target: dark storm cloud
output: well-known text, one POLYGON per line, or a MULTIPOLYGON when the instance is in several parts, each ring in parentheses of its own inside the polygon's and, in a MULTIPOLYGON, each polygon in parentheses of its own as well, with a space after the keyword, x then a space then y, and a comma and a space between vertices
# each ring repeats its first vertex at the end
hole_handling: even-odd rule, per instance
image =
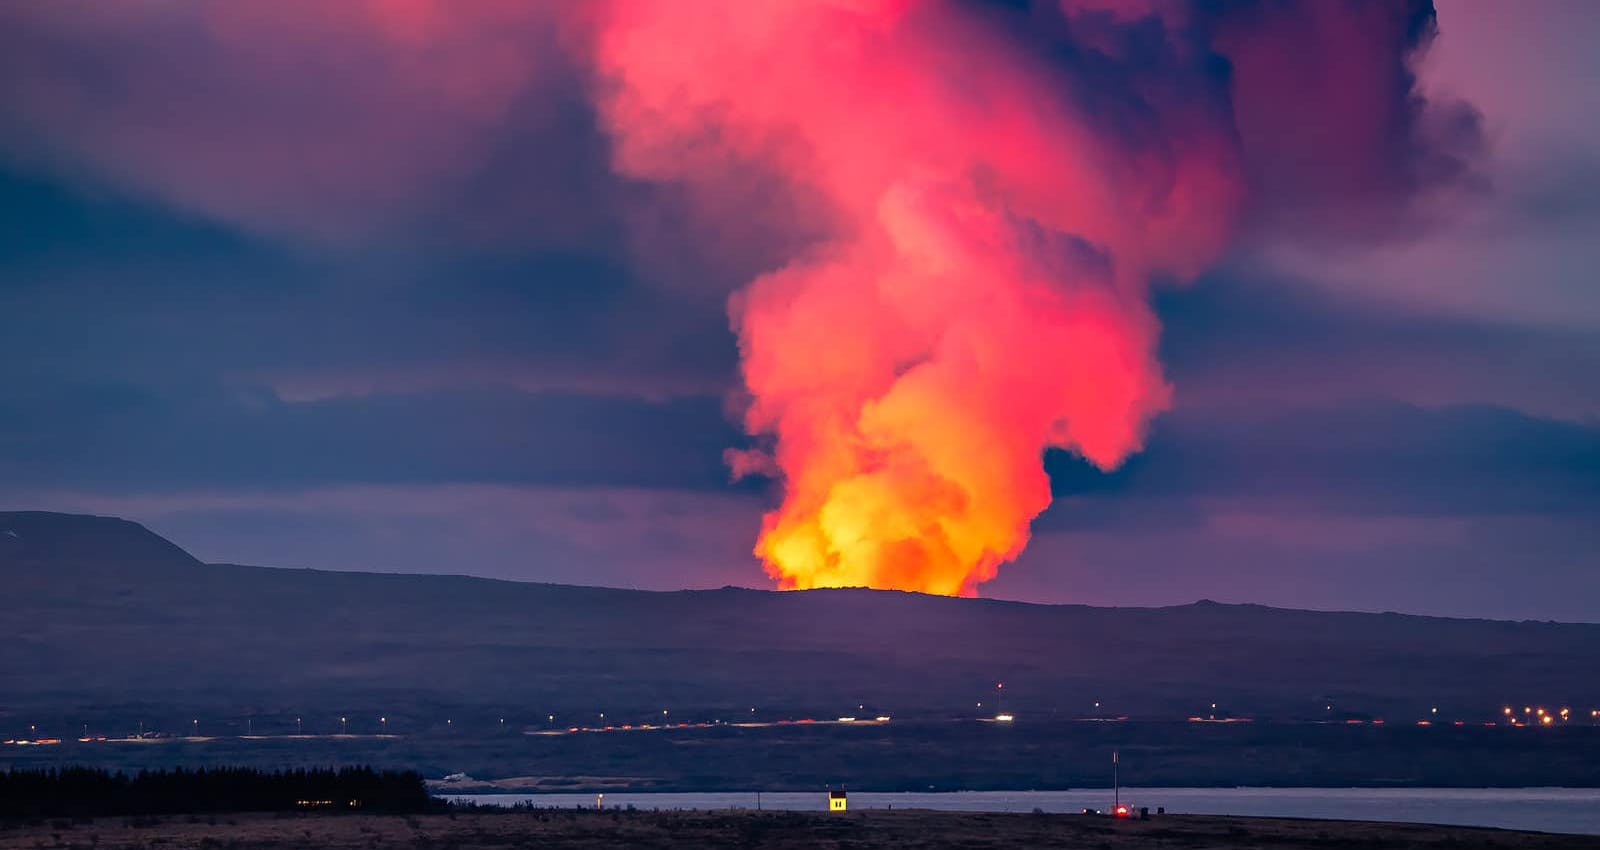
POLYGON ((1101 473, 1075 457, 1054 451, 1045 458, 1058 502, 1034 524, 1040 532, 1118 529, 1130 534, 1204 526, 1208 514, 1219 509, 1243 510, 1258 515, 1338 516, 1401 519, 1471 518, 1504 515, 1537 516, 1576 522, 1600 512, 1600 426, 1537 418, 1504 408, 1472 407, 1420 408, 1400 403, 1366 400, 1266 415, 1246 414, 1222 418, 1180 413, 1158 423, 1146 451, 1112 474, 1101 473))
POLYGON ((299 397, 404 392, 483 384, 510 384, 531 388, 592 388, 599 393, 653 396, 719 393, 730 379, 735 353, 719 300, 681 296, 645 283, 612 252, 541 249, 394 259, 383 257, 335 262, 302 255, 231 229, 114 193, 85 191, 0 170, 0 215, 7 224, 0 243, 0 376, 122 380, 157 385, 188 382, 268 385, 299 397))
POLYGON ((1395 402, 1360 401, 1319 408, 1302 408, 1276 414, 1215 418, 1177 415, 1159 424, 1146 453, 1113 474, 1097 476, 1073 458, 1056 454, 1047 459, 1058 495, 1124 499, 1238 500, 1260 509, 1396 516, 1467 516, 1511 513, 1577 517, 1600 512, 1600 426, 1534 418, 1502 407, 1420 408, 1395 402))
POLYGON ((1351 398, 1386 397, 1423 405, 1488 404, 1512 407, 1539 415, 1582 421, 1600 416, 1600 395, 1588 378, 1600 364, 1600 335, 1583 329, 1541 327, 1506 319, 1431 313, 1417 306, 1382 302, 1361 293, 1346 294, 1285 273, 1226 271, 1210 275, 1187 289, 1160 294, 1156 304, 1163 323, 1163 358, 1177 387, 1179 408, 1257 408, 1274 405, 1327 404, 1351 398))
POLYGON ((0 172, 0 313, 0 481, 8 488, 275 488, 359 482, 483 481, 591 486, 720 487, 726 480, 719 453, 733 438, 720 398, 735 359, 720 303, 669 297, 602 252, 544 250, 435 256, 403 262, 316 259, 216 223, 103 189, 84 189, 12 171, 0 172))
POLYGON ((160 262, 171 268, 175 264, 231 263, 256 265, 274 262, 273 252, 215 221, 196 216, 183 216, 150 202, 133 200, 118 192, 73 187, 56 180, 0 166, 0 285, 0 289, 45 286, 67 273, 95 267, 122 274, 125 281, 136 284, 150 281, 128 269, 160 262))
POLYGON ((511 390, 454 391, 397 396, 349 397, 285 405, 271 397, 189 387, 182 393, 162 394, 125 385, 74 385, 54 382, 25 388, 11 387, 0 400, 0 477, 10 489, 114 491, 205 489, 265 490, 354 483, 401 484, 468 482, 574 487, 597 486, 721 489, 727 484, 720 453, 734 435, 716 398, 687 398, 658 402, 557 393, 530 394, 511 390))

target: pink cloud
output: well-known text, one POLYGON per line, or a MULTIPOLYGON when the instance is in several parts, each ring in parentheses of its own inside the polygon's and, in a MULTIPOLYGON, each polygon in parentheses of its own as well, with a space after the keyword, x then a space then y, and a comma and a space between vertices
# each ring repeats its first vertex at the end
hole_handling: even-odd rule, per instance
POLYGON ((1417 67, 1434 39, 1431 4, 1416 2, 1373 3, 1314 2, 1299 4, 1259 4, 1243 15, 1219 16, 1212 43, 1231 66, 1230 90, 1241 153, 1254 195, 1255 226, 1277 237, 1313 243, 1392 239, 1415 231, 1421 215, 1437 215, 1440 194, 1451 196, 1480 184, 1475 170, 1484 142, 1479 115, 1473 107, 1447 96, 1428 97, 1417 85, 1417 67))
MULTIPOLYGON (((553 148, 528 159, 514 179, 528 191, 499 216, 540 216, 518 234, 559 242, 596 225, 572 173, 570 132, 549 109, 577 84, 555 19, 537 4, 486 1, 466 7, 438 0, 332 3, 229 0, 175 5, 64 2, 7 6, 0 14, 7 29, 0 98, 12 114, 5 148, 12 156, 92 175, 255 230, 328 244, 357 242, 401 223, 413 223, 450 197, 495 155, 508 126, 522 121, 528 136, 553 148)), ((478 230, 503 224, 469 219, 435 223, 470 241, 478 230)))

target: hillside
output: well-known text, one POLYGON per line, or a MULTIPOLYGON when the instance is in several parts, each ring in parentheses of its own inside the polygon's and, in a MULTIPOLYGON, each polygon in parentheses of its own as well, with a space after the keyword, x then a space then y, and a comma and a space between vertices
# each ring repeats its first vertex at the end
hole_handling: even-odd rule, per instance
POLYGON ((719 711, 758 706, 826 716, 860 704, 903 717, 969 714, 1004 680, 1008 709, 1059 716, 1085 715, 1098 700, 1108 713, 1181 718, 1217 701, 1226 710, 1262 717, 1307 718, 1347 712, 1412 718, 1439 704, 1454 716, 1488 719, 1502 703, 1600 705, 1600 625, 1459 620, 1387 614, 1328 613, 1209 603, 1154 609, 1040 605, 861 590, 777 592, 731 588, 667 593, 495 581, 466 577, 327 572, 202 563, 140 526, 122 520, 40 513, 0 513, 0 579, 8 590, 0 621, 0 681, 6 682, 3 711, 118 712, 125 706, 252 711, 354 710, 403 702, 415 711, 501 712, 510 707, 557 713, 719 711))

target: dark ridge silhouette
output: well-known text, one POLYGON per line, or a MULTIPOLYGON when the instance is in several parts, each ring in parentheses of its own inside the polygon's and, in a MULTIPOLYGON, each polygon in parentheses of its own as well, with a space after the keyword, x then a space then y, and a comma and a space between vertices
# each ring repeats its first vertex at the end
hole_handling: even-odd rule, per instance
POLYGON ((368 574, 205 564, 136 524, 113 519, 40 513, 0 513, 0 579, 7 590, 0 654, 4 712, 56 711, 72 731, 102 715, 109 724, 158 707, 265 714, 305 710, 442 710, 498 712, 510 705, 559 714, 674 709, 728 712, 759 706, 824 716, 861 702, 901 717, 967 715, 1004 680, 1007 709, 1067 717, 1099 701, 1107 713, 1170 718, 1199 713, 1211 704, 1260 718, 1321 718, 1348 713, 1417 717, 1436 704, 1454 715, 1486 719, 1506 703, 1600 705, 1600 625, 1450 619, 1393 614, 1315 612, 1207 602, 1168 608, 1106 608, 950 598, 855 589, 785 592, 738 589, 655 592, 498 581, 460 576, 368 574))
POLYGON ((118 518, 39 512, 0 512, 0 563, 5 564, 9 578, 12 570, 67 568, 75 572, 91 574, 107 568, 147 571, 160 575, 201 567, 201 563, 179 547, 136 523, 118 518))

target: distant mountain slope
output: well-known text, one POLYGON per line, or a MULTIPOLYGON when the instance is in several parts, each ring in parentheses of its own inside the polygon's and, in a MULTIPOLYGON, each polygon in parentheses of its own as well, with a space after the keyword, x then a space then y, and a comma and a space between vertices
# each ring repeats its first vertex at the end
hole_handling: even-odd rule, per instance
POLYGON ((152 533, 137 523, 115 518, 40 512, 0 512, 0 564, 10 579, 20 578, 30 565, 38 569, 66 568, 75 573, 86 573, 107 567, 115 567, 124 572, 136 570, 161 572, 198 567, 201 563, 176 545, 152 533))
POLYGON ((1158 609, 1052 606, 861 590, 778 592, 737 589, 667 593, 495 581, 475 578, 326 572, 200 563, 162 538, 123 520, 39 513, 0 513, 0 580, 8 591, 0 613, 0 701, 8 707, 103 708, 110 705, 322 707, 410 704, 483 709, 518 705, 559 712, 649 712, 661 706, 726 710, 753 704, 824 713, 860 703, 906 715, 970 714, 1004 680, 1008 709, 1069 715, 1087 712, 1097 699, 1110 712, 1181 717, 1211 704, 1258 716, 1310 717, 1328 709, 1414 717, 1431 705, 1487 718, 1502 702, 1600 705, 1600 625, 1459 620, 1386 614, 1326 613, 1207 603, 1158 609))

